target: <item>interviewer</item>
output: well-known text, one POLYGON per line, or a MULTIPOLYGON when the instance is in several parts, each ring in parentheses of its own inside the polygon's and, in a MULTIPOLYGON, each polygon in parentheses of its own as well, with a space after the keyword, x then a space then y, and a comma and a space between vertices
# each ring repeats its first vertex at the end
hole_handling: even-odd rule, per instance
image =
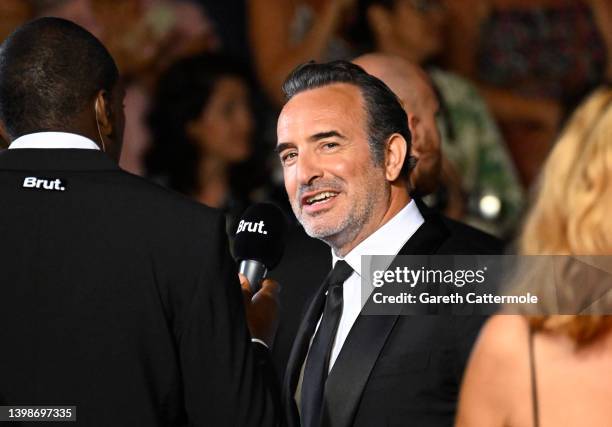
MULTIPOLYGON (((19 27, 0 47, 0 118, 3 137, 12 143, 0 156, 0 372, 0 405, 76 405, 77 426, 262 426, 275 424, 275 399, 268 386, 266 348, 250 341, 238 278, 227 248, 222 215, 120 170, 116 164, 121 148, 123 125, 123 94, 114 60, 96 38, 73 23, 55 18, 43 18, 19 27)), ((268 285, 259 296, 246 304, 253 317, 266 317, 260 305, 269 306, 273 291, 268 285)), ((272 330, 255 331, 258 338, 268 339, 272 330)))

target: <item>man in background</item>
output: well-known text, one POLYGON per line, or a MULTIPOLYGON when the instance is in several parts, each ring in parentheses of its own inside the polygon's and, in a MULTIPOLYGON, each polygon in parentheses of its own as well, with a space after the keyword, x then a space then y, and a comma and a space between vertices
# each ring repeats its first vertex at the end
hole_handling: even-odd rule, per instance
MULTIPOLYGON (((373 53, 360 56, 353 61, 367 72, 382 81, 396 94, 405 110, 408 118, 408 126, 412 137, 411 152, 416 160, 416 165, 410 176, 411 194, 424 214, 431 214, 431 210, 423 201, 443 187, 447 198, 445 214, 457 210, 457 215, 441 216, 446 226, 452 228, 459 227, 463 232, 472 233, 474 228, 463 226, 452 218, 458 217, 462 202, 461 177, 444 154, 437 119, 441 112, 441 106, 429 76, 420 66, 401 57, 382 53, 373 53)), ((481 238, 483 233, 477 233, 481 238)))
POLYGON ((412 153, 416 160, 416 166, 410 175, 411 191, 420 195, 426 195, 436 192, 440 184, 443 159, 440 133, 437 127, 436 118, 440 111, 440 105, 426 73, 418 66, 399 57, 383 54, 365 54, 352 61, 361 67, 368 73, 384 82, 400 100, 408 118, 408 125, 412 139, 411 145, 412 153))

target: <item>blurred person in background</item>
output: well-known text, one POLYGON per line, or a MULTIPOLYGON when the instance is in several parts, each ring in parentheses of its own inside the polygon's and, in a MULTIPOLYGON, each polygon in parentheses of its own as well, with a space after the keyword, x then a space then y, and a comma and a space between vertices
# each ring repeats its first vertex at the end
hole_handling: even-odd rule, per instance
POLYGON ((461 185, 461 177, 456 174, 453 167, 442 153, 441 144, 441 136, 437 126, 436 118, 440 112, 440 106, 436 93, 426 72, 417 65, 401 57, 378 53, 361 55, 353 61, 367 72, 383 81, 399 98, 407 114, 409 127, 412 138, 411 153, 416 159, 415 167, 410 175, 411 195, 423 211, 430 212, 421 199, 438 192, 442 185, 446 195, 444 210, 446 225, 452 228, 456 223, 447 218, 462 218, 464 206, 461 185))
POLYGON ((352 10, 357 0, 249 0, 248 8, 249 20, 249 34, 255 66, 260 81, 271 100, 280 107, 284 101, 281 86, 286 77, 296 66, 309 60, 322 61, 329 61, 337 59, 349 59, 352 54, 350 46, 342 35, 347 16, 352 10))
POLYGON ((82 25, 102 40, 116 60, 121 74, 126 86, 126 95, 125 104, 126 116, 125 142, 120 164, 123 169, 139 175, 146 174, 143 159, 151 138, 144 117, 150 101, 151 92, 160 73, 172 63, 181 58, 218 48, 219 43, 204 10, 193 2, 185 0, 172 1, 164 0, 126 0, 121 2, 110 0, 73 0, 55 1, 35 0, 38 4, 39 15, 62 17, 82 25))
MULTIPOLYGON (((547 315, 541 316, 498 315, 490 319, 484 328, 472 355, 465 377, 460 399, 457 426, 507 426, 511 427, 560 425, 569 426, 601 426, 610 424, 612 413, 609 398, 612 393, 612 381, 608 374, 612 369, 612 316, 547 315)), ((519 241, 520 253, 527 255, 612 255, 612 223, 607 212, 612 203, 612 89, 608 87, 597 90, 573 115, 546 162, 538 186, 534 205, 527 217, 525 227, 519 241)), ((570 282, 576 297, 588 283, 570 282)), ((598 299, 604 306, 609 313, 610 300, 598 299)), ((532 283, 530 289, 539 289, 540 283, 532 283)))
POLYGON ((608 0, 486 0, 475 2, 468 0, 446 0, 450 19, 447 58, 451 68, 475 81, 501 125, 510 150, 524 184, 529 185, 537 174, 557 134, 564 117, 578 104, 583 97, 604 80, 612 78, 612 3, 608 0))
POLYGON ((357 56, 352 62, 360 66, 369 74, 379 79, 389 87, 399 99, 406 111, 411 138, 411 153, 416 159, 415 167, 410 176, 412 191, 416 191, 421 194, 428 194, 435 191, 439 184, 442 160, 440 142, 440 133, 437 128, 435 117, 439 112, 440 106, 433 88, 427 75, 419 66, 407 60, 396 56, 378 53, 357 56))
POLYGON ((431 65, 432 60, 440 55, 445 46, 446 10, 441 0, 359 0, 359 15, 353 36, 363 49, 397 56, 425 67, 436 92, 440 106, 438 117, 444 155, 450 160, 444 163, 443 173, 445 184, 437 195, 437 204, 448 215, 499 236, 507 236, 512 233, 520 218, 524 201, 523 191, 510 156, 498 128, 485 103, 474 86, 466 80, 452 73, 431 65), (461 191, 458 195, 453 189, 453 181, 460 183, 461 191))
POLYGON ((209 18, 214 24, 214 31, 222 48, 223 53, 233 57, 252 67, 251 61, 252 61, 248 37, 247 10, 249 0, 191 0, 202 5, 209 18))
MULTIPOLYGON (((32 8, 29 2, 25 0, 5 0, 0 3, 0 43, 16 28, 31 18, 33 13, 32 8)), ((0 150, 4 149, 8 147, 8 141, 5 141, 0 135, 0 150)), ((0 122, 0 128, 2 125, 0 122)))
POLYGON ((229 216, 228 226, 231 230, 233 222, 246 206, 257 196, 254 192, 265 177, 264 160, 260 160, 253 143, 255 129, 251 104, 249 82, 240 63, 220 54, 205 54, 180 60, 168 68, 159 80, 148 116, 148 123, 152 138, 152 144, 146 156, 147 173, 167 186, 209 206, 225 209, 229 216))
POLYGON ((28 0, 3 0, 0 4, 0 15, 3 19, 0 19, 0 43, 16 28, 31 18, 33 14, 32 6, 28 0))
POLYGON ((127 0, 119 2, 111 0, 70 0, 54 1, 34 0, 38 5, 38 14, 45 16, 56 16, 71 20, 88 29, 107 44, 117 61, 121 73, 124 78, 139 74, 152 68, 161 62, 167 65, 177 58, 199 53, 203 50, 218 46, 218 42, 203 10, 192 2, 187 0, 127 0))

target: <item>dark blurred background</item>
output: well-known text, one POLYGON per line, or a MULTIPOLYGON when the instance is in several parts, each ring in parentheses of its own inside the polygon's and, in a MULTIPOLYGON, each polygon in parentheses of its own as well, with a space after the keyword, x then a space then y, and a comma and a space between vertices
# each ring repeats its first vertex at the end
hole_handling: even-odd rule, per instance
MULTIPOLYGON (((444 107, 438 121, 444 153, 452 167, 459 196, 451 199, 448 191, 441 191, 428 202, 452 216, 511 241, 519 226, 529 192, 566 118, 587 94, 612 78, 612 2, 603 0, 137 0, 1 0, 0 5, 0 41, 21 23, 38 16, 61 16, 82 25, 103 41, 118 63, 127 88, 125 145, 120 165, 128 171, 148 177, 205 204, 225 209, 229 217, 228 230, 250 202, 270 199, 286 207, 279 161, 274 153, 276 117, 283 101, 280 86, 284 78, 296 65, 309 60, 351 59, 362 53, 377 51, 400 56, 420 65, 426 70, 444 107)), ((0 150, 8 144, 0 140, 0 150)))

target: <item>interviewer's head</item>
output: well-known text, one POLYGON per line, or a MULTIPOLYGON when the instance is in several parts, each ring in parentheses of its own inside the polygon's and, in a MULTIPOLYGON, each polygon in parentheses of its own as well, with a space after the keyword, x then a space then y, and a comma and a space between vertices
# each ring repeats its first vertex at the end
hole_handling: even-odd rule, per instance
POLYGON ((409 200, 408 185, 410 142, 411 138, 406 115, 398 99, 382 81, 366 73, 361 67, 346 61, 336 61, 324 64, 308 63, 297 67, 287 79, 283 87, 287 100, 278 120, 278 150, 283 168, 285 185, 294 213, 309 235, 325 241, 342 257, 398 212, 409 200), (325 199, 318 201, 312 197, 321 197, 325 199))
POLYGON ((72 22, 57 18, 41 18, 23 25, 7 38, 0 47, 0 115, 6 139, 11 141, 25 134, 44 131, 73 132, 87 137, 106 147, 107 152, 117 160, 120 154, 124 125, 123 102, 123 91, 119 83, 118 71, 114 61, 104 46, 91 34, 72 22))

